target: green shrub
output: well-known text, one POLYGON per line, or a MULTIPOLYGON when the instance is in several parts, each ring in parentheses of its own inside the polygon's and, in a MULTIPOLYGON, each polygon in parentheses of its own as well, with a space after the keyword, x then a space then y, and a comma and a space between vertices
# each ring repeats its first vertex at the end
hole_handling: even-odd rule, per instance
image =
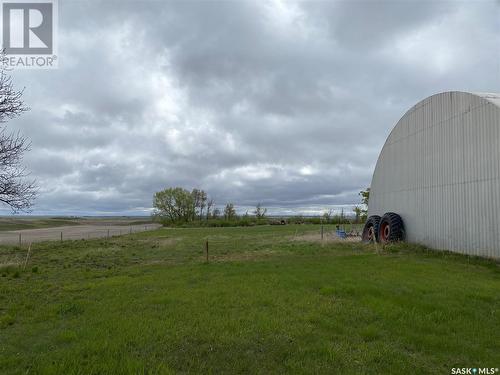
POLYGON ((83 308, 78 304, 70 302, 67 302, 59 306, 58 313, 61 316, 79 315, 83 313, 83 308))
POLYGON ((8 314, 1 317, 0 318, 0 328, 6 328, 6 327, 14 324, 15 322, 15 318, 12 316, 8 314))

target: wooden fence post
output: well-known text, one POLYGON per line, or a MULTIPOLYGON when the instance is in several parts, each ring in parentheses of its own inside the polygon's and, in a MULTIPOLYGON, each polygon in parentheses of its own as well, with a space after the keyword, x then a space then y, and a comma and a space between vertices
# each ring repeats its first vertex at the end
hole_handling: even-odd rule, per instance
POLYGON ((27 255, 25 260, 23 269, 26 269, 27 263, 28 263, 31 251, 31 243, 30 243, 28 248, 27 255))
POLYGON ((19 247, 21 247, 22 243, 22 235, 23 234, 19 233, 19 247))
POLYGON ((321 240, 323 240, 324 234, 324 228, 322 224, 321 226, 321 240))
POLYGON ((207 264, 209 261, 209 251, 208 240, 206 240, 205 244, 206 260, 207 264))
POLYGON ((62 243, 63 239, 63 233, 61 230, 60 235, 60 240, 62 243))

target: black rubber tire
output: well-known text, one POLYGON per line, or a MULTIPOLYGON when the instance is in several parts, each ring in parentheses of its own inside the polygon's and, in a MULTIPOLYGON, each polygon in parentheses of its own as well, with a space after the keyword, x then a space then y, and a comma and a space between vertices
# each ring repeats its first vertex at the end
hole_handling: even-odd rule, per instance
POLYGON ((379 241, 378 236, 379 230, 379 226, 381 219, 381 217, 377 215, 371 215, 367 220, 363 229, 362 236, 362 241, 366 243, 377 242, 379 241), (370 237, 370 230, 373 230, 373 234, 375 238, 370 237))
POLYGON ((382 243, 387 243, 394 242, 403 241, 405 236, 405 230, 403 221, 401 217, 397 214, 393 212, 388 212, 383 215, 380 222, 378 230, 378 241, 382 243))

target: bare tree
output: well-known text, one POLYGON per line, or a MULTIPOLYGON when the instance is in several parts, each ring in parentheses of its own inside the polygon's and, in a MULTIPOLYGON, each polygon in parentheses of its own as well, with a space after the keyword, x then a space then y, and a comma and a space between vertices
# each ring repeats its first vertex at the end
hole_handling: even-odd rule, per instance
POLYGON ((192 199, 192 210, 191 208, 192 220, 194 221, 197 215, 198 210, 200 206, 201 198, 201 192, 199 189, 195 188, 194 188, 191 193, 192 199))
MULTIPOLYGON (((23 153, 29 150, 31 145, 27 138, 17 133, 11 133, 7 132, 4 126, 0 126, 0 201, 10 206, 14 212, 23 211, 29 211, 36 197, 37 189, 35 181, 25 180, 28 175, 26 169, 22 165, 23 153)), ((24 112, 30 109, 24 105, 22 99, 23 90, 17 92, 13 85, 11 77, 8 74, 5 62, 7 58, 3 51, 0 55, 0 123, 4 123, 11 119, 16 118, 24 112)))
POLYGON ((323 215, 323 219, 324 219, 326 223, 330 223, 331 220, 333 215, 333 209, 330 208, 329 210, 324 212, 323 215))
POLYGON ((236 211, 233 203, 227 203, 224 209, 224 218, 227 220, 233 220, 235 217, 236 219, 236 211))
POLYGON ((263 208, 261 203, 260 202, 256 205, 256 209, 253 212, 255 215, 257 219, 262 219, 264 218, 266 213, 267 213, 267 208, 263 208))
POLYGON ((362 208, 356 205, 356 206, 353 207, 353 211, 355 214, 355 223, 359 223, 360 221, 361 216, 363 212, 362 208))
POLYGON ((208 199, 207 205, 206 220, 208 221, 211 215, 211 209, 215 206, 215 202, 214 199, 210 199, 209 201, 208 199))
POLYGON ((201 190, 200 193, 200 200, 199 204, 200 210, 200 221, 202 220, 203 216, 203 211, 207 204, 207 194, 205 191, 201 190))

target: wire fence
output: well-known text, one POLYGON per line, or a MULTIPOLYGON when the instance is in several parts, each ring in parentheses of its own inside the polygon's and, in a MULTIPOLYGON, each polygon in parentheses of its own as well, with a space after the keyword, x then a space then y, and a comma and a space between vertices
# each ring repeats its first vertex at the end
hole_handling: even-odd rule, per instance
POLYGON ((162 226, 158 224, 148 224, 144 225, 132 225, 128 226, 120 225, 101 226, 93 225, 84 225, 34 229, 4 232, 0 232, 0 244, 14 244, 23 245, 36 242, 51 241, 77 240, 84 239, 107 238, 124 235, 153 230, 162 226))

